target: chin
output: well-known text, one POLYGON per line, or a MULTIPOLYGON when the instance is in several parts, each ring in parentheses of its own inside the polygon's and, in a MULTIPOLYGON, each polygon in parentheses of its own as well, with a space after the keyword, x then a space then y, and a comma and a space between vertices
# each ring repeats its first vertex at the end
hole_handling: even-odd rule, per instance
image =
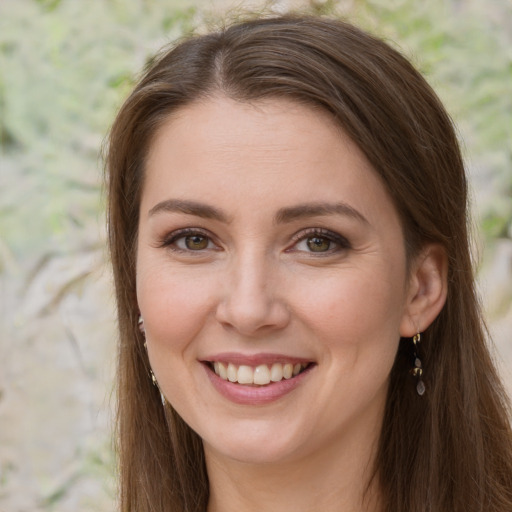
POLYGON ((284 463, 292 460, 294 451, 285 446, 266 446, 262 447, 262 442, 258 443, 243 443, 227 446, 217 446, 205 445, 205 453, 208 460, 208 454, 214 452, 223 457, 239 463, 254 465, 263 465, 284 463))
POLYGON ((234 461, 247 464, 274 464, 288 461, 294 459, 301 451, 303 440, 290 433, 289 429, 273 428, 269 425, 254 425, 253 420, 248 423, 244 422, 238 422, 236 432, 226 429, 222 429, 222 435, 204 435, 203 440, 206 457, 210 455, 224 458, 226 457, 234 461))

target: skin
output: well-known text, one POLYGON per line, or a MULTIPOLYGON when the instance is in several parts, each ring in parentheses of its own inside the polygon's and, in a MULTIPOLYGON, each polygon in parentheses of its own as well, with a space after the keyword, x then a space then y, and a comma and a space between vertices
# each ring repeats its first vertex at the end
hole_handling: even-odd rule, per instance
POLYGON ((401 221, 384 185, 363 154, 326 113, 280 99, 247 104, 219 96, 187 106, 174 115, 158 130, 149 152, 141 204, 137 260, 137 298, 145 326, 149 358, 162 392, 183 418, 203 438, 211 489, 210 511, 378 510, 378 486, 372 484, 365 495, 382 421, 389 375, 401 336, 410 336, 427 327, 443 306, 445 294, 445 257, 440 247, 428 246, 415 260, 408 275, 401 221), (204 362, 225 351, 244 355, 283 354, 312 361, 312 368, 293 391, 268 404, 237 404, 221 395, 210 382, 204 362), (297 205, 339 205, 336 211, 297 213, 297 205), (201 211, 184 201, 207 205, 201 211))

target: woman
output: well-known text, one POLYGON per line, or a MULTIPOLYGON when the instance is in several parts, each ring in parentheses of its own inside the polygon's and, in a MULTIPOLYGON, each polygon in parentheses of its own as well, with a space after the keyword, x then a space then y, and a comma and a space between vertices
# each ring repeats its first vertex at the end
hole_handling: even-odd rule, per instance
POLYGON ((120 336, 118 429, 122 511, 314 511, 508 511, 512 509, 512 440, 505 397, 486 347, 484 328, 475 293, 468 245, 466 180, 453 126, 433 91, 405 59, 382 42, 343 22, 316 18, 285 16, 237 24, 223 31, 187 40, 155 61, 122 108, 111 131, 108 159, 110 240, 118 305, 120 336))

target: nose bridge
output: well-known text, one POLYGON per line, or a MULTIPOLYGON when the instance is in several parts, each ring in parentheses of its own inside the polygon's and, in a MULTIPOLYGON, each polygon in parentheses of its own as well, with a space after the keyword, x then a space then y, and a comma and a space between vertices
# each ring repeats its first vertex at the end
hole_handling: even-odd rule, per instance
POLYGON ((234 302, 251 308, 256 312, 265 306, 265 310, 272 301, 272 276, 272 269, 268 261, 269 258, 260 251, 254 250, 250 250, 240 256, 234 266, 232 288, 231 294, 236 301, 234 302))
POLYGON ((226 277, 223 300, 219 306, 218 317, 219 321, 230 325, 244 335, 254 335, 262 330, 277 329, 285 326, 288 319, 288 312, 282 297, 278 297, 279 266, 265 250, 255 244, 252 244, 232 257, 226 277))

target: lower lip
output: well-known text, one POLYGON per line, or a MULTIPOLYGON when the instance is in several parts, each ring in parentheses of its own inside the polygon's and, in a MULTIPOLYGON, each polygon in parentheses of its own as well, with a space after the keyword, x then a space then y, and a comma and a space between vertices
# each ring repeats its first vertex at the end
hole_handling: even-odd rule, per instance
POLYGON ((224 380, 212 371, 209 366, 204 365, 205 370, 208 377, 215 388, 224 397, 237 404, 248 405, 261 405, 270 403, 278 400, 294 390, 305 380, 315 365, 312 365, 296 376, 289 379, 284 379, 278 382, 271 382, 270 384, 262 386, 253 386, 243 385, 224 380))

